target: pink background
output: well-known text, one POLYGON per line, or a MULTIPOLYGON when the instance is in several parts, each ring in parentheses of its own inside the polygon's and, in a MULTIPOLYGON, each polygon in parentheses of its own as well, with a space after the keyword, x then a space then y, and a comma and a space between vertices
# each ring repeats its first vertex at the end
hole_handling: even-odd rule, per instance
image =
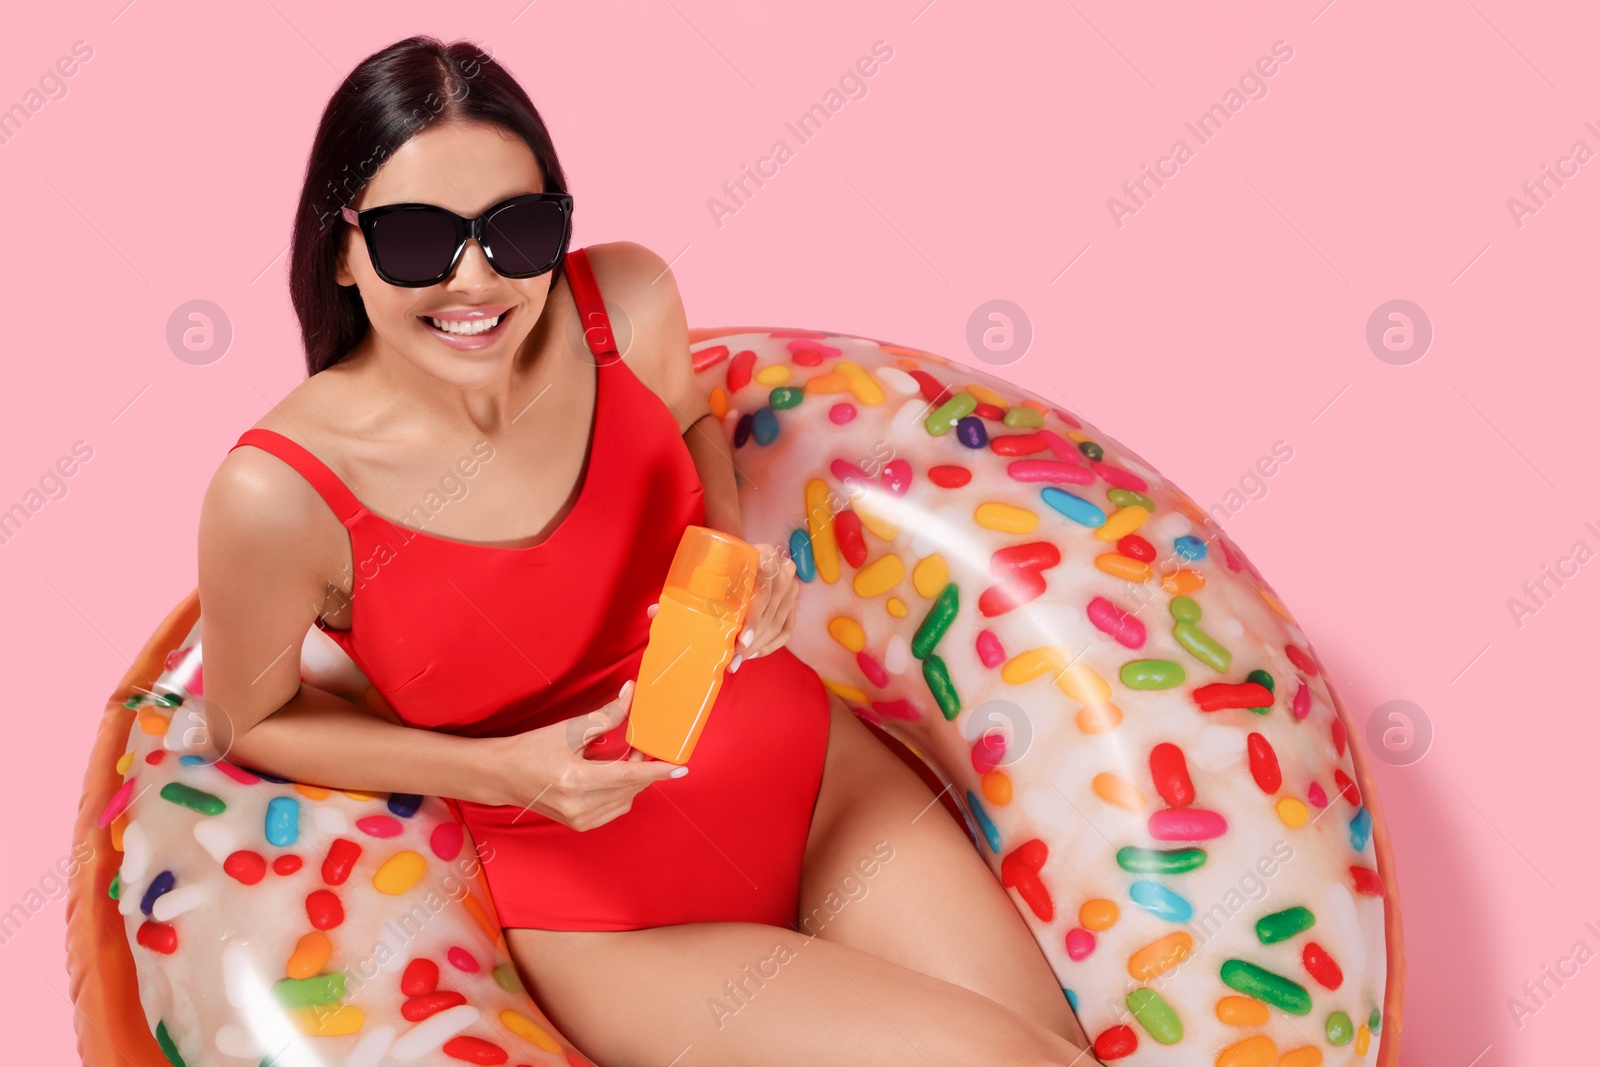
MULTIPOLYGON (((1155 464, 1205 506, 1218 501, 1280 439, 1295 453, 1226 527, 1286 600, 1329 662, 1358 727, 1384 701, 1411 700, 1432 722, 1432 749, 1409 767, 1373 760, 1399 863, 1409 960, 1408 1064, 1543 1064, 1584 1047, 1600 997, 1600 962, 1584 968, 1518 1028, 1506 1001, 1581 940, 1600 950, 1592 826, 1600 562, 1586 565, 1518 628, 1506 601, 1581 540, 1600 550, 1592 424, 1596 391, 1594 234, 1600 218, 1600 161, 1591 161, 1519 228, 1506 202, 1581 139, 1600 150, 1596 20, 1559 7, 1490 0, 1392 5, 1349 0, 1267 3, 996 5, 959 0, 775 5, 679 0, 598 5, 492 0, 462 19, 431 3, 106 3, 24 5, 0 38, 0 106, 19 100, 78 39, 94 54, 0 151, 9 303, 0 508, 10 507, 79 439, 94 455, 0 552, 0 587, 11 688, 0 910, 17 903, 70 848, 70 826, 97 711, 150 631, 193 585, 196 518, 204 487, 232 441, 304 375, 282 257, 310 137, 330 90, 361 57, 415 31, 479 40, 520 78, 547 118, 579 204, 576 243, 632 238, 673 261, 692 325, 801 325, 888 339, 969 360, 967 318, 984 300, 1010 299, 1032 319, 1032 350, 1000 374, 1071 407, 1155 464), (880 38, 895 52, 835 119, 719 230, 706 201, 758 156, 880 38), (1237 115, 1119 229, 1105 203, 1177 138, 1279 39, 1295 53, 1237 115), (1436 330, 1427 355, 1403 367, 1379 360, 1364 339, 1372 310, 1397 297, 1420 304, 1436 330), (227 355, 203 367, 179 361, 164 339, 169 314, 192 298, 220 304, 235 330, 227 355)), ((72 1022, 62 961, 63 905, 52 901, 0 950, 9 1034, 41 1064, 72 1061, 72 1022)))

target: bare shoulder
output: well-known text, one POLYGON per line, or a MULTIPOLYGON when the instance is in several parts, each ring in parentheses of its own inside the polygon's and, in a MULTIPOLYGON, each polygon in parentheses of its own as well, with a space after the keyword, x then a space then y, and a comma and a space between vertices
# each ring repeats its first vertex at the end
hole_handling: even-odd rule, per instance
POLYGON ((599 288, 612 311, 613 329, 627 364, 672 410, 682 431, 706 411, 706 402, 694 383, 686 313, 671 267, 659 253, 630 240, 589 246, 588 250, 599 288))

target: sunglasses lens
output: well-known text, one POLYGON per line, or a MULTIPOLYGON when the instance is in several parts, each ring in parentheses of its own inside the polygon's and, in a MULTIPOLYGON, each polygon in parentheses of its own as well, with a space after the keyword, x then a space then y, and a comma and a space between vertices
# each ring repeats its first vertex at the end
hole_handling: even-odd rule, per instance
POLYGON ((551 269, 561 252, 566 229, 566 216, 560 205, 549 201, 524 201, 504 208, 485 221, 485 236, 497 270, 504 274, 529 275, 551 269))
POLYGON ((380 217, 373 229, 373 242, 377 259, 387 274, 401 282, 421 282, 436 278, 446 270, 455 251, 456 232, 453 220, 440 213, 423 210, 394 212, 380 217))

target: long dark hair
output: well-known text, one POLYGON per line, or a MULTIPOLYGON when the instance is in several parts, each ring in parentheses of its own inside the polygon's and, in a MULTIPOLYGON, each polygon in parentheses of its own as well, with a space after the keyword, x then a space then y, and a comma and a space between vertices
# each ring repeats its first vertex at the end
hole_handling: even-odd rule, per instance
MULTIPOLYGON (((341 208, 351 205, 386 157, 422 130, 445 121, 471 121, 495 124, 524 139, 542 169, 545 192, 568 192, 566 181, 543 120, 524 90, 503 67, 471 41, 444 42, 422 34, 392 44, 362 61, 339 86, 324 109, 312 146, 294 224, 290 258, 290 295, 301 329, 308 372, 311 376, 344 358, 367 332, 370 323, 356 286, 342 287, 335 280, 338 257, 348 226, 341 218, 341 208)), ((560 264, 552 274, 552 286, 561 275, 560 264)))

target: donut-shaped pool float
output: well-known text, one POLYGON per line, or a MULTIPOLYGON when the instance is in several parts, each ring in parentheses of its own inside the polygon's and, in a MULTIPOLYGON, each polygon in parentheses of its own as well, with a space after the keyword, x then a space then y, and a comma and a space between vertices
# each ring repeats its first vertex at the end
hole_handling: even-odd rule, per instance
MULTIPOLYGON (((1128 448, 1052 404, 988 374, 916 349, 821 331, 741 328, 692 332, 696 375, 733 449, 747 540, 787 546, 803 585, 791 649, 936 788, 1025 919, 1103 1062, 1248 1067, 1397 1064, 1403 970, 1398 894, 1385 824, 1350 721, 1312 644, 1264 578, 1201 508, 1128 448)), ((524 991, 509 958, 476 850, 448 800, 282 781, 226 761, 225 740, 206 737, 198 599, 193 593, 164 620, 108 703, 88 769, 76 836, 95 847, 69 892, 69 961, 83 1063, 150 1065, 590 1064, 524 991)), ((306 681, 383 711, 383 700, 326 634, 310 629, 301 654, 306 681)))

